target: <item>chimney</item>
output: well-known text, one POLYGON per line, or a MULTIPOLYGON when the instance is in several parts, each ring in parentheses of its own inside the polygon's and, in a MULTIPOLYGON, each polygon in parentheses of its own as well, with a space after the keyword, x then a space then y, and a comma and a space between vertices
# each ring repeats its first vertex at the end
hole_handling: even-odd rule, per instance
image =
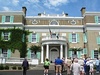
POLYGON ((68 16, 68 13, 65 13, 65 16, 68 16))
POLYGON ((86 8, 84 7, 82 7, 80 11, 81 11, 81 16, 83 16, 84 12, 85 14, 86 8))
POLYGON ((41 16, 41 13, 38 13, 38 16, 41 16))
POLYGON ((26 17, 26 15, 27 8, 26 7, 22 7, 22 10, 24 13, 26 17))

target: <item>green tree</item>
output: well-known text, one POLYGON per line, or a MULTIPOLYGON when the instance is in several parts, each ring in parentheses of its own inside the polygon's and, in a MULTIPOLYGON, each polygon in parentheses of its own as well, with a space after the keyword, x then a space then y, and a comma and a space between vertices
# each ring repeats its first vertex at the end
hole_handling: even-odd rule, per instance
POLYGON ((41 51, 41 47, 38 45, 39 46, 35 45, 33 45, 30 47, 30 51, 31 49, 35 54, 36 56, 36 53, 41 51))

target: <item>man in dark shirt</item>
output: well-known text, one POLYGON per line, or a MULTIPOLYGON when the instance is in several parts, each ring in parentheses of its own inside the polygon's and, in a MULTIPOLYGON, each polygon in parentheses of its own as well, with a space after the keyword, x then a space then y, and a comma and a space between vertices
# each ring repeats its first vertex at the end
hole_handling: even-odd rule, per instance
POLYGON ((26 75, 26 72, 29 67, 29 64, 26 58, 25 58, 22 64, 23 70, 23 75, 26 75))
POLYGON ((55 58, 55 61, 56 71, 56 75, 58 75, 58 71, 60 75, 63 75, 61 73, 63 61, 62 58, 61 60, 59 56, 56 60, 55 58))

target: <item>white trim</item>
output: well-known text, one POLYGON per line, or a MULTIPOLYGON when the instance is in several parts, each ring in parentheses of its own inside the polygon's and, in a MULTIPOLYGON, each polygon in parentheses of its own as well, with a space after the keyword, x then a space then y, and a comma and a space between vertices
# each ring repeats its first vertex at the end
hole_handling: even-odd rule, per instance
POLYGON ((22 11, 2 11, 1 10, 0 15, 21 15, 25 16, 24 12, 22 11))
POLYGON ((19 24, 25 25, 24 24, 20 22, 15 22, 17 23, 13 22, 15 23, 6 22, 4 23, 0 23, 0 25, 3 24, 4 25, 5 24, 7 25, 12 24, 10 25, 19 24))

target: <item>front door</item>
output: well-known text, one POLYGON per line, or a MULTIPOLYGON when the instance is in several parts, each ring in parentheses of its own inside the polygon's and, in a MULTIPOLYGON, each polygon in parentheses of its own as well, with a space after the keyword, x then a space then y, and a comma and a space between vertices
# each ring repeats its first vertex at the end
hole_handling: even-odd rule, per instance
POLYGON ((52 62, 56 61, 55 60, 59 55, 59 54, 58 50, 54 49, 52 49, 50 53, 50 61, 52 62))

